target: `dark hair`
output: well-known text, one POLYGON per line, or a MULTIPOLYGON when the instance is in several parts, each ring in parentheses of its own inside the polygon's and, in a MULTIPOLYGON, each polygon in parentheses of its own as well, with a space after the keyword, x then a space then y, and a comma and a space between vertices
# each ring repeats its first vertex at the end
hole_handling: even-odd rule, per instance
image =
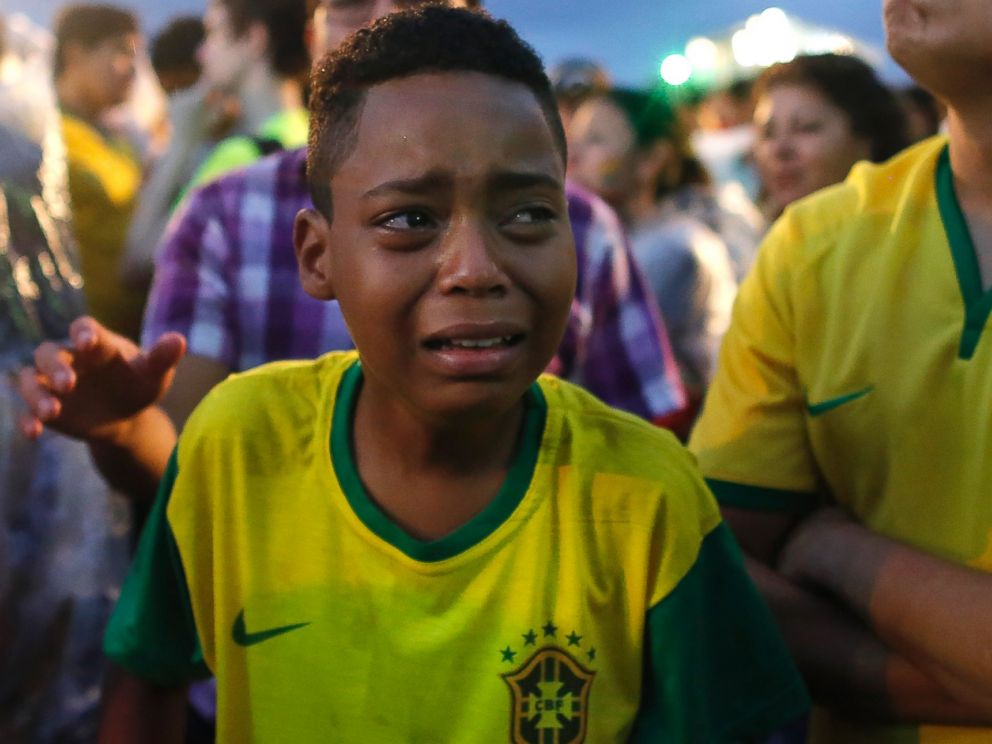
POLYGON ((905 115, 894 93, 880 81, 870 66, 856 57, 834 54, 797 56, 792 61, 771 66, 760 75, 754 86, 755 101, 776 86, 795 85, 813 88, 844 113, 850 122, 852 132, 867 139, 870 145, 870 159, 876 162, 884 161, 904 148, 908 143, 905 115))
POLYGON ((602 96, 615 105, 626 117, 635 135, 635 146, 639 149, 648 149, 656 142, 667 141, 673 146, 677 159, 677 167, 673 167, 667 178, 660 180, 656 187, 656 197, 661 198, 672 191, 691 184, 707 184, 710 180, 708 173, 693 151, 689 137, 664 89, 645 90, 622 88, 613 88, 602 96))
POLYGON ((307 74, 310 62, 305 42, 305 32, 311 13, 311 7, 306 0, 218 0, 226 8, 231 31, 237 37, 243 36, 254 23, 260 23, 266 30, 268 38, 268 57, 273 70, 282 78, 302 78, 307 74))
POLYGON ((431 72, 477 72, 519 83, 527 87, 537 99, 563 160, 566 152, 565 138, 551 86, 538 56, 505 21, 494 20, 483 12, 428 3, 417 8, 390 14, 351 35, 340 47, 323 58, 313 73, 310 106, 311 116, 307 174, 314 205, 330 220, 332 215, 330 180, 336 170, 354 147, 361 110, 369 88, 391 80, 431 72))
POLYGON ((77 43, 89 48, 95 47, 106 40, 125 35, 138 32, 138 24, 136 18, 131 12, 115 6, 102 4, 79 4, 66 6, 60 10, 55 21, 55 49, 53 70, 56 77, 62 74, 64 67, 65 47, 72 43, 77 43))
POLYGON ((726 87, 724 91, 728 96, 736 101, 743 103, 747 103, 751 99, 753 90, 754 82, 753 78, 737 78, 726 87))
POLYGON ((899 97, 905 112, 908 107, 925 117, 927 130, 925 134, 928 136, 936 134, 940 128, 943 115, 940 104, 934 96, 927 90, 917 85, 911 85, 899 91, 899 97))
POLYGON ((150 46, 150 61, 157 75, 169 71, 191 69, 199 71, 200 65, 197 59, 197 51, 203 41, 205 33, 203 21, 195 16, 183 16, 174 19, 155 37, 150 46))

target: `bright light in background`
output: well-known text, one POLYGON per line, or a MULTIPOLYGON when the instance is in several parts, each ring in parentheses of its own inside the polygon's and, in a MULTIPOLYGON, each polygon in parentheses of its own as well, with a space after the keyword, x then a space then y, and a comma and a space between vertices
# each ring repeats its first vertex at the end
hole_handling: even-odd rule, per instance
POLYGON ((777 62, 789 62, 800 52, 797 31, 792 22, 782 9, 775 7, 770 7, 759 14, 751 16, 745 23, 745 27, 734 34, 731 40, 732 53, 736 62, 743 67, 759 66, 766 67, 777 62))
POLYGON ((777 29, 788 29, 791 25, 787 15, 783 10, 777 7, 769 7, 758 16, 762 25, 770 30, 777 29))
POLYGON ((854 44, 850 38, 840 33, 819 33, 809 37, 805 47, 805 52, 811 54, 835 53, 838 54, 853 54, 855 51, 854 44))
POLYGON ((709 70, 716 67, 718 56, 718 47, 713 41, 705 37, 695 37, 688 42, 685 49, 685 55, 695 70, 709 70))
POLYGON ((742 67, 750 67, 757 64, 757 56, 751 34, 745 29, 741 29, 734 33, 731 40, 731 47, 734 58, 738 65, 742 67))
POLYGON ((668 84, 674 86, 680 86, 687 82, 691 78, 693 71, 693 66, 687 57, 680 54, 672 54, 665 58, 661 64, 660 73, 663 80, 668 84))

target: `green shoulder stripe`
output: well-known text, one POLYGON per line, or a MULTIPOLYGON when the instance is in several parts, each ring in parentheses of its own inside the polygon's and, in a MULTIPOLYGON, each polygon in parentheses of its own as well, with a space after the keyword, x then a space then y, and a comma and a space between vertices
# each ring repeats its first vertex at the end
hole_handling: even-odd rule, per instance
POLYGON ((799 718, 809 707, 809 697, 771 614, 748 577, 738 547, 728 527, 721 523, 704 539, 697 560, 678 586, 648 613, 646 624, 644 679, 641 704, 631 742, 697 742, 701 744, 724 744, 756 740, 799 718))
POLYGON ((707 478, 706 482, 721 506, 729 506, 762 511, 783 512, 801 514, 811 511, 819 504, 819 498, 816 493, 777 489, 746 485, 733 482, 707 478))
POLYGON ((193 679, 207 677, 210 673, 205 664, 195 624, 186 580, 177 545, 166 515, 169 499, 178 474, 177 452, 173 450, 153 507, 144 526, 135 557, 104 636, 104 650, 108 657, 137 676, 163 686, 181 685, 193 679))

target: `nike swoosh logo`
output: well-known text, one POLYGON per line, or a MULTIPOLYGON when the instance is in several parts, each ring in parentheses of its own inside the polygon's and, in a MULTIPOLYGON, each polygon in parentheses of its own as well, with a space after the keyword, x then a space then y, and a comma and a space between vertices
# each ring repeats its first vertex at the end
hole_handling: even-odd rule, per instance
POLYGON ((309 622, 281 626, 252 633, 248 632, 245 625, 244 614, 244 610, 241 610, 235 620, 232 630, 232 637, 235 643, 240 646, 245 647, 251 646, 295 630, 308 626, 309 622))
POLYGON ((811 417, 817 417, 830 411, 867 395, 874 390, 874 385, 870 385, 862 389, 817 403, 813 404, 807 403, 807 410, 811 417))

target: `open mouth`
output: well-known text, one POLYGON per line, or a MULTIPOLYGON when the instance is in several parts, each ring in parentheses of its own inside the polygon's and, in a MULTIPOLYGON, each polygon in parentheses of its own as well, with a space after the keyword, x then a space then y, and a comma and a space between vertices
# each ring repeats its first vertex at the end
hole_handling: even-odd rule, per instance
POLYGON ((511 347, 520 343, 524 338, 524 334, 514 334, 487 338, 464 339, 456 338, 433 338, 423 342, 426 349, 438 351, 451 350, 485 350, 511 347))

